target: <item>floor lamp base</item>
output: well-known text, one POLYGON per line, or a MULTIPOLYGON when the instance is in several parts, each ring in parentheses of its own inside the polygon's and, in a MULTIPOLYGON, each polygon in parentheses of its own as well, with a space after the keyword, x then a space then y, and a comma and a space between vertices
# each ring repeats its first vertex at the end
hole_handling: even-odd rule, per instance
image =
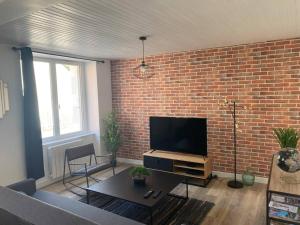
POLYGON ((239 181, 236 180, 232 180, 228 182, 227 185, 229 187, 237 189, 243 188, 243 183, 239 181))

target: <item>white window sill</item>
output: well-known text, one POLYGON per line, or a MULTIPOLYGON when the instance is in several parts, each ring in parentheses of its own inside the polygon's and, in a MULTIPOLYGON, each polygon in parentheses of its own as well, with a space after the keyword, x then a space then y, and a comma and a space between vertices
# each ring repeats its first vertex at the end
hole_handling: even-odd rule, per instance
POLYGON ((62 136, 58 137, 49 138, 43 139, 43 145, 44 147, 47 146, 61 144, 59 143, 71 142, 75 140, 89 136, 93 136, 97 135, 93 132, 87 131, 83 131, 85 132, 79 132, 62 136))

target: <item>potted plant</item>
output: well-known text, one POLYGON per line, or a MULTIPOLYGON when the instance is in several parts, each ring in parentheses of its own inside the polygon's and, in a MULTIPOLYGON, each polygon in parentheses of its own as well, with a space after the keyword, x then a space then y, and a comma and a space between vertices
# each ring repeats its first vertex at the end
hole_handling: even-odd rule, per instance
POLYGON ((130 174, 135 184, 145 184, 146 182, 146 177, 151 175, 151 171, 146 168, 142 166, 135 166, 137 167, 133 167, 130 171, 130 174))
POLYGON ((120 147, 121 143, 121 135, 115 112, 110 112, 104 120, 105 132, 103 136, 102 137, 105 143, 105 144, 107 151, 111 153, 112 155, 112 163, 115 167, 116 165, 116 154, 120 147))
POLYGON ((243 173, 242 178, 243 184, 247 186, 252 186, 254 184, 255 180, 255 175, 251 168, 247 168, 245 172, 243 173))
POLYGON ((298 142, 300 137, 298 133, 295 129, 291 128, 276 128, 275 130, 274 128, 274 133, 275 137, 280 145, 281 149, 284 150, 296 150, 298 142))
POLYGON ((297 145, 300 138, 299 134, 295 129, 291 128, 276 128, 278 129, 274 129, 274 135, 278 142, 281 148, 281 149, 278 154, 278 161, 277 165, 283 170, 287 172, 295 172, 299 170, 300 170, 300 155, 298 151, 297 150, 297 145))

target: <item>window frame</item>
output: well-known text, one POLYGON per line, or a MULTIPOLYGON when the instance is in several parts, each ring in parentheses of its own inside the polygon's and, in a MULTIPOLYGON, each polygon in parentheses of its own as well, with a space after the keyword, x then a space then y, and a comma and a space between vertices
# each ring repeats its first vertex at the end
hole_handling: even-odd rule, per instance
POLYGON ((53 135, 54 136, 42 138, 44 143, 65 139, 84 134, 88 132, 87 127, 87 111, 86 88, 86 83, 85 76, 84 72, 85 66, 84 62, 77 60, 69 60, 58 58, 50 58, 38 56, 34 56, 33 59, 34 62, 44 62, 49 63, 50 81, 51 99, 52 103, 53 135), (74 65, 78 66, 79 84, 79 90, 80 94, 79 98, 81 109, 81 130, 65 134, 60 134, 60 130, 59 109, 58 102, 57 77, 56 72, 56 64, 61 64, 74 65))

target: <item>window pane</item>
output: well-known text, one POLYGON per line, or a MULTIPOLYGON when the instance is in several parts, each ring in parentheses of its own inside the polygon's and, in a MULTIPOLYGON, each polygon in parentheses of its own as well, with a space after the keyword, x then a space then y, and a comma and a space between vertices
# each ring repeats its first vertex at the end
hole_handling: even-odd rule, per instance
POLYGON ((43 62, 35 61, 34 64, 35 75, 37 91, 39 108, 39 112, 41 125, 42 138, 50 137, 54 135, 53 118, 52 104, 51 91, 50 70, 50 66, 48 62, 43 62))
POLYGON ((80 89, 80 85, 79 66, 77 65, 60 64, 56 64, 57 88, 58 96, 59 112, 60 134, 65 134, 79 131, 82 129, 81 122, 81 112, 80 89))

